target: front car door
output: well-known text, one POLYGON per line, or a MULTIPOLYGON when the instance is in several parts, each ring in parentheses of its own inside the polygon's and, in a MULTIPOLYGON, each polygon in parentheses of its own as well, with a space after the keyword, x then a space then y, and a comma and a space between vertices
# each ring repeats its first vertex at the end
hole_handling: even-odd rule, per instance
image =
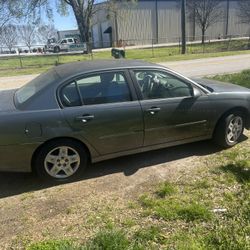
POLYGON ((142 69, 138 70, 130 71, 135 82, 138 93, 141 99, 141 104, 144 116, 144 129, 145 131, 144 146, 157 145, 155 144, 169 143, 179 141, 190 141, 206 137, 209 133, 209 122, 211 114, 211 110, 208 108, 209 101, 207 95, 200 89, 196 89, 195 91, 199 93, 195 98, 194 95, 194 87, 191 82, 174 74, 164 70, 158 69, 142 69))
POLYGON ((89 75, 76 78, 61 87, 59 91, 60 101, 63 108, 62 111, 64 116, 74 133, 88 141, 96 150, 101 155, 115 153, 135 149, 143 146, 143 118, 140 104, 136 97, 128 72, 125 70, 123 71, 113 71, 93 73, 89 75))

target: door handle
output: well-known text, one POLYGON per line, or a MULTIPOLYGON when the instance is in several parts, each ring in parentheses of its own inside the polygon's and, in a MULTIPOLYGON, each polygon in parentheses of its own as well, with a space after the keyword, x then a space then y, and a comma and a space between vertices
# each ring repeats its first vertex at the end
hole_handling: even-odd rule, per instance
POLYGON ((85 123, 93 119, 94 119, 94 115, 82 115, 84 116, 79 116, 75 118, 76 121, 80 121, 84 123, 85 123))
POLYGON ((153 115, 154 114, 160 111, 162 109, 158 107, 152 107, 146 110, 146 111, 153 115))

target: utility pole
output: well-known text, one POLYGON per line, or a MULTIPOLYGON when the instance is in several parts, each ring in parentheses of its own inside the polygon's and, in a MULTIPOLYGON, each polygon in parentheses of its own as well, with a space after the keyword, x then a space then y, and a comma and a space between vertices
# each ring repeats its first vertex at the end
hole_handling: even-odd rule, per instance
POLYGON ((186 52, 186 0, 182 0, 181 7, 181 25, 182 41, 182 54, 185 54, 186 52))
POLYGON ((156 39, 155 43, 158 44, 159 42, 159 29, 158 25, 159 27, 158 20, 158 0, 155 0, 155 14, 156 18, 155 16, 156 26, 156 39))

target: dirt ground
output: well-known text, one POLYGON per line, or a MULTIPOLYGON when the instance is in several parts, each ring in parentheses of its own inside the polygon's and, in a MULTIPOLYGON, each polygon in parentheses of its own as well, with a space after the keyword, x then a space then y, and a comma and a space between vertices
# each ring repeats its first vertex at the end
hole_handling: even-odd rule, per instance
MULTIPOLYGON (((90 237, 97 231, 99 227, 111 220, 122 223, 134 216, 130 214, 131 209, 128 209, 130 203, 152 187, 152 185, 164 180, 174 181, 184 176, 192 174, 192 170, 204 163, 207 157, 213 156, 219 150, 209 141, 204 141, 165 149, 123 157, 91 165, 82 179, 73 183, 53 185, 43 183, 31 174, 5 173, 0 173, 0 222, 1 226, 0 235, 0 249, 17 249, 27 242, 46 239, 69 238, 86 240, 90 237)), ((247 137, 245 139, 250 136, 250 132, 246 132, 247 137)))

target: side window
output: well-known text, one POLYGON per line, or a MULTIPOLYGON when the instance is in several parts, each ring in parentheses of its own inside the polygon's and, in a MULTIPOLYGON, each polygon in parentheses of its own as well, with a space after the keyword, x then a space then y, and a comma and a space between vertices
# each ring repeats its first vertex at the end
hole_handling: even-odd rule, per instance
POLYGON ((66 40, 62 40, 61 43, 62 44, 64 44, 68 42, 66 40))
POLYGON ((106 73, 102 73, 83 78, 76 81, 80 91, 81 97, 82 95, 83 104, 88 105, 108 103, 121 102, 131 101, 131 98, 129 89, 128 84, 123 73, 121 72, 108 72, 106 73))
POLYGON ((75 82, 73 82, 65 86, 61 89, 60 96, 61 101, 64 107, 70 107, 79 106, 83 103, 81 103, 81 99, 75 82))
POLYGON ((108 72, 106 73, 101 73, 82 78, 75 81, 63 87, 60 92, 60 98, 62 103, 64 107, 70 107, 84 105, 90 105, 99 104, 120 102, 124 102, 131 101, 131 97, 129 87, 123 72, 108 72))
POLYGON ((151 99, 168 98, 183 97, 187 97, 192 96, 193 92, 192 86, 188 83, 179 78, 165 72, 150 70, 141 70, 139 71, 134 71, 137 82, 141 90, 143 97, 143 99, 151 99))
POLYGON ((68 39, 69 44, 70 43, 73 43, 73 39, 68 39))

